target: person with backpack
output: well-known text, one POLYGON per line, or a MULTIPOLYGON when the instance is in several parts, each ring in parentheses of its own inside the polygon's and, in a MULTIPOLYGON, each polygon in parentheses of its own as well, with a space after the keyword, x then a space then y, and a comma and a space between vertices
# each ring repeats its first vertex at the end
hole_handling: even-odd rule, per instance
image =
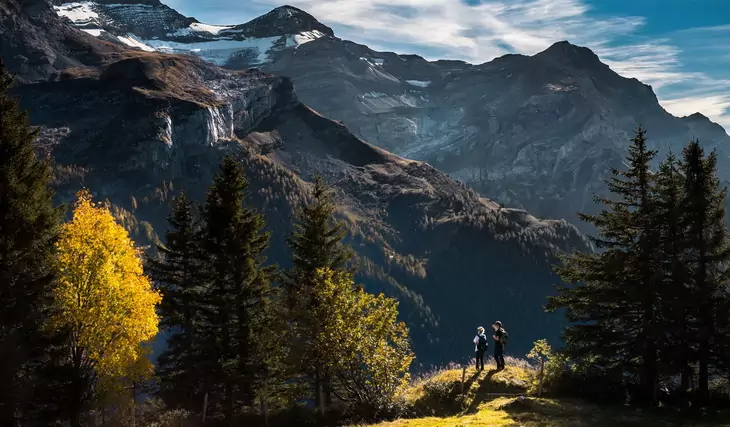
POLYGON ((494 330, 493 338, 495 342, 494 357, 497 365, 497 369, 501 370, 505 369, 504 351, 504 347, 508 340, 508 334, 504 329, 501 321, 496 321, 492 326, 494 330))
POLYGON ((484 369, 484 359, 488 344, 487 338, 485 334, 485 329, 480 326, 477 329, 477 335, 474 337, 473 342, 475 344, 476 364, 476 368, 478 372, 484 369))

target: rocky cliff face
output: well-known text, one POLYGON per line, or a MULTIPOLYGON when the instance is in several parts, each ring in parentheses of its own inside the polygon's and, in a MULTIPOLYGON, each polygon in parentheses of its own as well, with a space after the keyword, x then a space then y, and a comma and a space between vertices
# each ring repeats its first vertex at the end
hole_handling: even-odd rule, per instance
POLYGON ((297 49, 278 52, 273 61, 263 66, 263 70, 292 77, 300 99, 332 118, 343 121, 358 135, 375 144, 405 157, 426 161, 503 204, 525 208, 541 216, 576 220, 576 211, 595 211, 592 194, 603 192, 611 167, 621 167, 628 142, 639 123, 648 129, 651 146, 665 153, 670 149, 677 153, 691 138, 699 138, 707 149, 718 149, 723 178, 730 179, 730 138, 720 126, 699 115, 682 118, 674 117, 661 108, 651 88, 634 79, 626 79, 615 73, 588 49, 561 42, 535 56, 508 55, 480 65, 451 62, 428 62, 423 59, 373 51, 364 46, 337 39, 323 39, 297 49))
POLYGON ((38 144, 55 159, 55 182, 59 201, 68 202, 82 185, 90 189, 98 199, 111 201, 117 216, 141 242, 151 243, 164 229, 169 199, 182 189, 201 201, 223 153, 234 153, 245 165, 250 183, 250 202, 265 213, 272 235, 269 258, 286 268, 290 256, 284 240, 289 231, 293 209, 308 198, 311 176, 318 170, 334 186, 341 207, 338 214, 346 223, 361 266, 359 278, 369 290, 385 292, 400 299, 402 314, 411 326, 420 364, 441 363, 469 356, 470 347, 460 345, 473 327, 486 322, 485 315, 503 320, 517 339, 512 346, 517 354, 526 351, 533 340, 540 337, 557 338, 561 317, 543 315, 541 306, 556 280, 549 267, 557 251, 588 248, 580 233, 564 221, 539 220, 524 211, 501 208, 426 163, 401 158, 357 138, 343 124, 330 120, 300 102, 291 79, 260 72, 225 70, 195 57, 141 51, 101 42, 49 15, 46 24, 58 30, 50 33, 34 27, 22 8, 0 9, 0 22, 25 22, 21 28, 43 34, 24 45, 25 33, 8 26, 3 40, 28 52, 40 46, 53 46, 56 52, 68 52, 67 39, 79 40, 87 53, 86 62, 71 58, 65 70, 53 64, 54 79, 41 78, 52 73, 19 66, 16 57, 3 57, 28 82, 13 89, 35 124, 43 130, 38 144), (486 313, 485 301, 497 301, 486 313))
POLYGON ((534 56, 507 55, 484 64, 474 65, 456 61, 429 62, 417 56, 374 51, 365 46, 336 38, 329 29, 298 9, 283 7, 238 28, 256 28, 256 37, 266 37, 267 31, 292 37, 310 27, 325 35, 305 44, 286 42, 264 46, 266 53, 253 57, 253 50, 205 51, 204 45, 199 54, 229 68, 259 67, 268 72, 292 78, 300 99, 326 116, 343 122, 359 137, 404 157, 426 161, 501 203, 526 209, 541 216, 576 220, 576 211, 595 211, 592 194, 603 191, 610 167, 620 167, 631 132, 640 124, 648 129, 651 146, 663 152, 673 149, 677 153, 691 138, 699 138, 706 148, 719 150, 723 178, 730 179, 730 137, 722 128, 699 115, 682 118, 674 117, 661 108, 651 88, 634 79, 623 78, 614 72, 588 49, 561 42, 534 56))

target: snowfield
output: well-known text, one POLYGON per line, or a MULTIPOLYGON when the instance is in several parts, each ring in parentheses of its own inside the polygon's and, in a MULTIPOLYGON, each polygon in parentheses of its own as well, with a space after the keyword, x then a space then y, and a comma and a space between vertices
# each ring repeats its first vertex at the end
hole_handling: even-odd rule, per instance
MULTIPOLYGON (((156 51, 168 53, 195 54, 206 60, 220 66, 225 65, 234 54, 245 50, 253 51, 256 56, 255 64, 263 64, 269 60, 269 53, 274 50, 277 43, 282 41, 283 37, 252 38, 240 40, 225 38, 202 42, 185 43, 158 39, 150 40, 139 39, 132 35, 116 37, 129 47, 136 47, 146 51, 156 51)), ((325 34, 315 31, 294 35, 285 39, 283 47, 297 47, 302 44, 315 40, 325 34), (312 33, 320 33, 318 35, 312 33)))
POLYGON ((80 2, 76 3, 69 3, 58 6, 53 6, 55 11, 59 16, 68 18, 72 21, 74 25, 81 26, 92 24, 98 24, 99 15, 92 8, 95 4, 92 2, 80 2))
MULTIPOLYGON (((327 35, 317 30, 307 31, 292 35, 257 38, 241 38, 242 30, 229 25, 213 25, 195 22, 184 28, 171 28, 166 36, 156 37, 152 39, 143 38, 135 34, 127 34, 116 31, 113 18, 105 12, 115 12, 111 15, 116 17, 119 12, 123 12, 122 16, 137 17, 144 15, 154 16, 156 20, 165 19, 165 11, 160 16, 152 6, 133 4, 99 4, 89 1, 62 4, 53 8, 59 16, 67 18, 80 29, 96 37, 109 32, 123 44, 146 51, 156 51, 169 53, 192 54, 220 66, 225 65, 235 54, 244 53, 255 66, 268 62, 271 52, 278 48, 298 48, 299 46, 326 36, 327 35), (206 41, 187 42, 177 41, 186 36, 198 36, 206 41)), ((292 13, 286 10, 281 13, 292 13)))
POLYGON ((143 43, 137 40, 131 35, 126 37, 120 36, 116 37, 123 43, 131 47, 135 47, 145 51, 149 51, 151 52, 156 50, 150 46, 143 43))

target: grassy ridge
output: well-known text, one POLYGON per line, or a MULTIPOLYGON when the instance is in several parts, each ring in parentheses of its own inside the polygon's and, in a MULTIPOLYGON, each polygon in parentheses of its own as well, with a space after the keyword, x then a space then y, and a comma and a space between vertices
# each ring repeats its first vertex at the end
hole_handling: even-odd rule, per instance
POLYGON ((372 425, 368 427, 431 427, 488 426, 547 426, 592 427, 637 426, 645 427, 662 426, 730 426, 730 414, 698 415, 681 414, 670 410, 644 410, 620 406, 603 406, 584 402, 574 399, 552 399, 527 396, 528 387, 536 371, 524 361, 513 359, 507 362, 507 369, 497 372, 494 365, 487 366, 483 372, 477 372, 473 366, 466 369, 463 395, 462 391, 462 368, 454 367, 434 372, 416 381, 404 392, 403 397, 411 409, 412 417, 372 425))

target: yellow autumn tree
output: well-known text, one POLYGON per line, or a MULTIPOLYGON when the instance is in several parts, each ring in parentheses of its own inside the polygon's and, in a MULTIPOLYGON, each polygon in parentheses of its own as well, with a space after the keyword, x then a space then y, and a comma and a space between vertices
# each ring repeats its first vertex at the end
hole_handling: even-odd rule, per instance
POLYGON ((158 331, 158 318, 155 308, 161 300, 161 295, 152 288, 150 279, 144 274, 140 253, 124 228, 115 222, 109 210, 101 204, 94 203, 88 191, 82 190, 77 195, 72 220, 64 225, 57 244, 57 272, 58 280, 53 292, 54 308, 50 326, 53 331, 64 333, 68 338, 67 362, 74 373, 75 388, 70 411, 71 424, 78 424, 78 416, 99 382, 108 386, 116 378, 128 383, 142 378, 152 373, 151 364, 147 358, 144 344, 154 338, 158 331))

